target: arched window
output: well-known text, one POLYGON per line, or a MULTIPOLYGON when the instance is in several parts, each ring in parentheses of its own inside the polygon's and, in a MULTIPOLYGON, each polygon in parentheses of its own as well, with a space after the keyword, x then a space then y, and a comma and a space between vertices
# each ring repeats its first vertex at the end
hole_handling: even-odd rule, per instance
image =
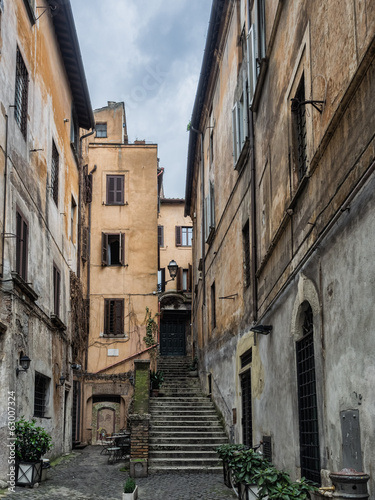
POLYGON ((301 475, 310 480, 319 484, 321 483, 320 472, 320 459, 319 440, 318 417, 316 386, 315 361, 314 356, 313 321, 313 312, 309 303, 306 300, 302 305, 302 336, 296 344, 298 387, 299 419, 300 449, 301 475))

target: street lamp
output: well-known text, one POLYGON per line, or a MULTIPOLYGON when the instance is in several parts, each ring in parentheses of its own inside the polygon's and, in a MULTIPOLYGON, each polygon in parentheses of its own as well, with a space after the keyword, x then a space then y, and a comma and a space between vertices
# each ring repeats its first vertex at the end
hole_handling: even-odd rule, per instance
POLYGON ((171 281, 175 279, 177 274, 178 268, 178 264, 172 259, 168 265, 169 275, 170 273, 171 280, 167 280, 170 281, 171 281))
POLYGON ((56 388, 59 387, 63 386, 65 383, 65 376, 63 375, 61 375, 59 381, 61 382, 58 384, 56 384, 56 388))
POLYGON ((17 375, 21 372, 26 372, 28 369, 30 365, 31 360, 28 356, 24 355, 20 357, 20 362, 21 368, 17 367, 16 370, 16 375, 19 376, 17 375))

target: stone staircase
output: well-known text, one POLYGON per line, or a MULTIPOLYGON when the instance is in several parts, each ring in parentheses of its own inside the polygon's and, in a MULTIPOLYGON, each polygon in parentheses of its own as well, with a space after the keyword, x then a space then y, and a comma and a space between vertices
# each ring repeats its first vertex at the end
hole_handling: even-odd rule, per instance
POLYGON ((215 451, 216 447, 228 441, 213 404, 201 391, 198 377, 189 377, 187 369, 191 361, 185 357, 160 357, 158 363, 158 369, 164 372, 164 382, 158 398, 150 398, 151 423, 149 451, 149 472, 176 471, 203 472, 217 472, 222 471, 222 464, 215 451))

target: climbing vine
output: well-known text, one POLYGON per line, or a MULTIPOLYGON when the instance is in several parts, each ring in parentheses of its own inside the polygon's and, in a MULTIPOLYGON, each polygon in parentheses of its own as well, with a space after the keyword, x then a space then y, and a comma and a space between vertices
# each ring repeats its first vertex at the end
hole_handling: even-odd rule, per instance
MULTIPOLYGON (((158 324, 156 319, 159 315, 157 312, 153 317, 151 312, 147 306, 146 309, 146 313, 144 321, 146 326, 146 334, 143 339, 147 347, 157 347, 157 342, 158 324)), ((151 354, 155 355, 156 350, 152 349, 151 354)))

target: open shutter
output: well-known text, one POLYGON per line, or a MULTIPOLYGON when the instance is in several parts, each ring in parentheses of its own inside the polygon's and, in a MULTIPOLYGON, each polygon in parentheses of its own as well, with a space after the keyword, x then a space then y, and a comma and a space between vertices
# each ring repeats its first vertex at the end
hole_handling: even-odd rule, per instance
POLYGON ((27 279, 28 249, 28 226, 25 220, 23 220, 22 223, 22 255, 22 261, 21 266, 22 264, 21 274, 22 278, 26 281, 27 279))
POLYGON ((104 233, 102 233, 102 265, 108 265, 108 234, 104 233))
POLYGON ((160 248, 164 247, 164 226, 158 226, 158 242, 160 248))
POLYGON ((176 246, 181 246, 182 244, 182 233, 181 226, 176 226, 175 231, 176 229, 176 246))
POLYGON ((247 52, 248 74, 248 103, 251 107, 255 91, 257 77, 256 62, 256 51, 255 30, 254 23, 250 29, 248 34, 247 41, 247 52))
POLYGON ((248 98, 247 91, 248 93, 247 86, 247 76, 245 71, 243 71, 243 136, 244 144, 249 136, 248 111, 248 98))
POLYGON ((179 267, 177 273, 177 291, 179 292, 183 291, 183 268, 181 267, 179 267))
POLYGON ((54 314, 59 317, 60 301, 60 284, 61 278, 60 273, 56 266, 54 266, 53 269, 53 275, 54 295, 54 314))
POLYGON ((233 144, 233 159, 234 165, 236 164, 238 156, 237 151, 238 153, 238 143, 237 122, 237 103, 233 106, 232 113, 232 124, 233 144))
POLYGON ((119 255, 119 262, 121 265, 125 265, 125 235, 124 233, 120 233, 120 237, 119 240, 120 244, 119 255))
POLYGON ((21 275, 21 267, 22 245, 22 220, 21 216, 17 211, 16 216, 16 272, 21 275))
POLYGON ((191 292, 192 290, 192 265, 190 264, 188 264, 188 292, 191 292))

